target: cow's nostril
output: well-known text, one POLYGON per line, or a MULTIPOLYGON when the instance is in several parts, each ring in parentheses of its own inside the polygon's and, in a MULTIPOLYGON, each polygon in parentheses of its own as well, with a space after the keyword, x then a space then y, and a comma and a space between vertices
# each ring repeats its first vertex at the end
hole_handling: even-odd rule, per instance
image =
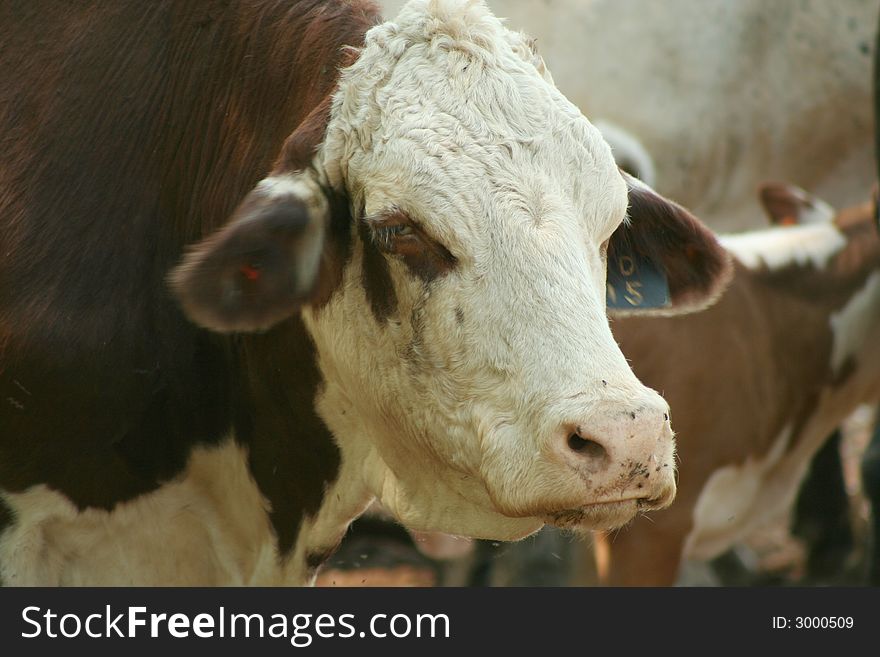
POLYGON ((601 444, 594 440, 583 437, 577 433, 571 433, 568 438, 568 445, 571 450, 585 457, 597 460, 605 457, 606 453, 605 449, 601 444))

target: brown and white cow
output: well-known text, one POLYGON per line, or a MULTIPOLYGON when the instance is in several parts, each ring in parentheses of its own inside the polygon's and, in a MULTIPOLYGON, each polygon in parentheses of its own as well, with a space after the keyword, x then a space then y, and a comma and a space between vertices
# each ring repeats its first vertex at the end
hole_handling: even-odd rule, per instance
POLYGON ((525 536, 547 523, 598 529, 623 524, 640 511, 668 506, 675 493, 672 433, 663 399, 636 379, 611 335, 605 312, 606 251, 652 261, 666 279, 676 309, 696 309, 716 298, 730 271, 729 260, 712 235, 682 208, 622 177, 601 134, 550 83, 539 58, 524 38, 509 31, 479 2, 417 0, 386 24, 366 0, 203 0, 183 3, 22 3, 0 7, 0 130, 5 151, 0 175, 0 578, 11 584, 307 583, 353 519, 375 498, 412 528, 503 539, 525 536))
POLYGON ((770 214, 780 221, 804 212, 812 223, 767 229, 720 238, 736 259, 733 281, 717 305, 685 318, 622 319, 613 323, 613 332, 639 378, 662 392, 672 409, 679 460, 678 494, 673 507, 636 521, 621 531, 598 535, 596 555, 602 581, 611 585, 672 585, 683 559, 706 560, 718 555, 758 527, 788 512, 810 460, 834 428, 861 404, 880 400, 880 244, 871 203, 842 211, 831 220, 817 221, 827 207, 795 189, 774 185, 761 194, 770 214))

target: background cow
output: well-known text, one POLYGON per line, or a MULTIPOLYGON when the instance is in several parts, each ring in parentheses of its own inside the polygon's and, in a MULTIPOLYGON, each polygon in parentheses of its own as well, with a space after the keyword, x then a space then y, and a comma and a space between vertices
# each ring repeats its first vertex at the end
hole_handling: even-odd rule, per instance
POLYGON ((683 323, 671 318, 642 321, 634 318, 614 322, 614 333, 638 375, 662 391, 674 410, 680 461, 679 492, 675 508, 652 515, 651 522, 637 520, 625 529, 603 536, 598 551, 603 582, 618 585, 671 585, 683 558, 709 559, 789 509, 809 461, 836 424, 860 404, 880 400, 880 373, 875 366, 880 352, 880 244, 871 203, 841 212, 832 222, 757 231, 721 238, 737 259, 732 286, 715 306, 683 323))
POLYGON ((666 402, 634 377, 611 334, 605 314, 605 263, 627 257, 665 281, 663 313, 699 309, 717 297, 729 274, 729 260, 710 233, 686 211, 620 173, 602 136, 554 86, 530 42, 503 28, 481 3, 417 0, 384 25, 370 2, 207 0, 183 3, 12 3, 0 8, 0 125, 6 154, 0 172, 0 577, 9 584, 121 584, 308 583, 356 516, 375 498, 411 527, 506 539, 520 538, 548 523, 585 529, 618 526, 639 512, 667 506, 675 495, 673 442, 666 402))

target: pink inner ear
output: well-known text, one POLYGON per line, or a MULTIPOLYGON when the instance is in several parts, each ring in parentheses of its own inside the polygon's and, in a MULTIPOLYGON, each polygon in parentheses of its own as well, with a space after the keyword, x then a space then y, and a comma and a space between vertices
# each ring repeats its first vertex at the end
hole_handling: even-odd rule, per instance
POLYGON ((240 271, 244 277, 251 281, 255 281, 259 278, 261 274, 259 270, 251 265, 243 265, 240 267, 240 271))

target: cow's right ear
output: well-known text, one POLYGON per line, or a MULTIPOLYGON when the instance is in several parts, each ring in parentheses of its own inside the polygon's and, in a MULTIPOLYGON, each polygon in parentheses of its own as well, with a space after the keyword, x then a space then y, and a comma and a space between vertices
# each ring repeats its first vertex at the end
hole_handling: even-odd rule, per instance
POLYGON ((332 199, 308 173, 267 177, 253 189, 238 207, 227 225, 193 246, 169 276, 169 283, 186 315, 198 325, 220 332, 265 330, 290 316, 303 305, 312 301, 320 287, 321 267, 330 220, 332 199))

